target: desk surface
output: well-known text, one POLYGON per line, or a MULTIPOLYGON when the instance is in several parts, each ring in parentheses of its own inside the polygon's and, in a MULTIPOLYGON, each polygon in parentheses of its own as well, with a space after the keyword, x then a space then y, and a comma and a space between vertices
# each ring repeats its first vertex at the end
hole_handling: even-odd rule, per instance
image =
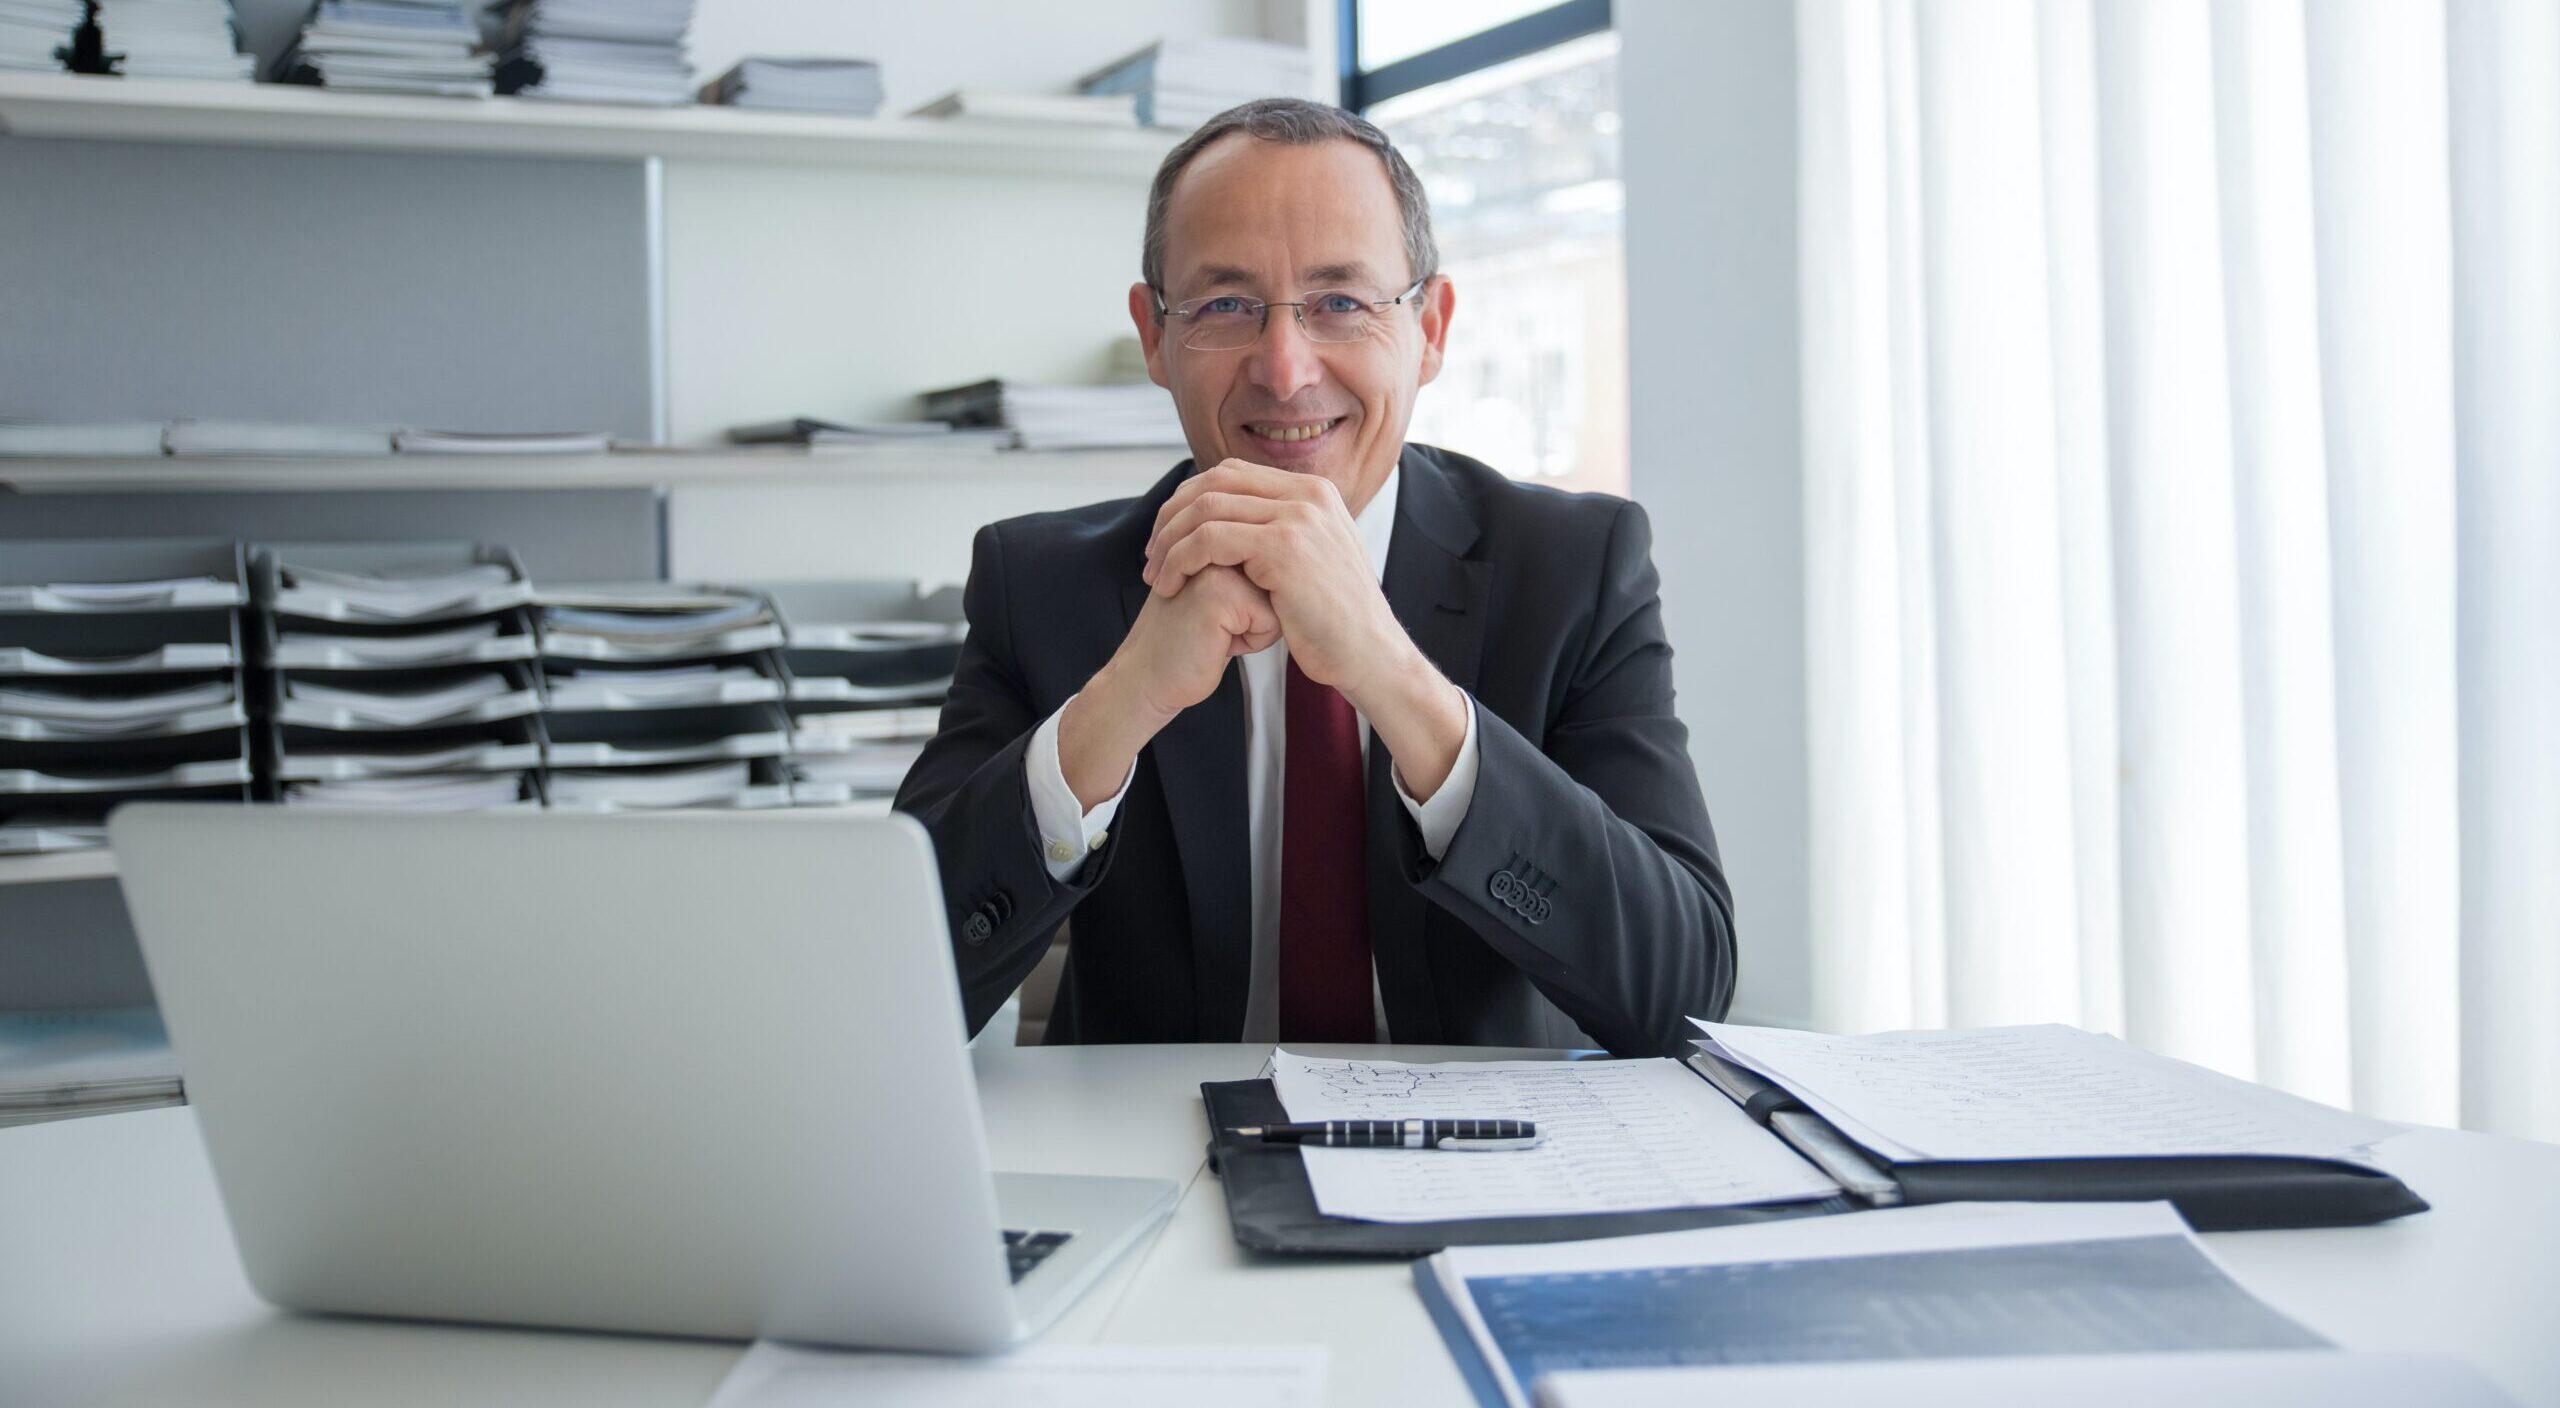
MULTIPOLYGON (((738 1345, 293 1316, 263 1305, 243 1281, 190 1111, 174 1109, 0 1130, 0 1397, 10 1404, 425 1405, 508 1403, 699 1408, 737 1357, 738 1345)), ((1197 1083, 1255 1075, 1268 1047, 1178 1047, 983 1048, 977 1061, 995 1165, 1004 1169, 1164 1176, 1186 1189, 1164 1232, 1106 1277, 1051 1334, 1052 1341, 1130 1343, 1322 1342, 1332 1348, 1329 1403, 1461 1406, 1470 1402, 1400 1264, 1254 1257, 1231 1243, 1216 1181, 1205 1173, 1197 1083)), ((2435 1211, 2380 1228, 2211 1235, 2205 1240, 2249 1289, 2346 1347, 2451 1353, 2473 1361, 2526 1404, 2560 1404, 2560 1145, 2424 1129, 2384 1144, 2383 1161, 2435 1204, 2435 1211)), ((1529 1054, 1408 1048, 1314 1048, 1431 1059, 1529 1054)))

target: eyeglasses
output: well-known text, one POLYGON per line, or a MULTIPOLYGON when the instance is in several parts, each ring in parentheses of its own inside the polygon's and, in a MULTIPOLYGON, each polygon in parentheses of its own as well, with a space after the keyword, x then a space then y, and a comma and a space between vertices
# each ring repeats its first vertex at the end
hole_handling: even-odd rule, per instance
POLYGON ((1266 326, 1271 308, 1291 307, 1301 328, 1312 342, 1345 343, 1364 340, 1378 328, 1384 310, 1410 302, 1430 280, 1428 275, 1394 298, 1376 301, 1345 290, 1306 291, 1299 300, 1272 302, 1236 295, 1210 295, 1167 307, 1159 300, 1159 316, 1183 320, 1190 326, 1182 345, 1190 350, 1217 351, 1245 349, 1259 340, 1266 326))

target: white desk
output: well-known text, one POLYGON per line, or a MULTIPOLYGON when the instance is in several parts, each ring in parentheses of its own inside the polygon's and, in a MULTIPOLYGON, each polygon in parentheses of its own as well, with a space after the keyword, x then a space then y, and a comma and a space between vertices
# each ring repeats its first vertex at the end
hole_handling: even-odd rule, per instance
MULTIPOLYGON (((241 1277, 190 1111, 174 1109, 0 1130, 0 1402, 15 1408, 72 1403, 227 1405, 537 1405, 700 1408, 739 1352, 735 1345, 282 1315, 256 1300, 241 1277)), ((1198 1082, 1252 1077, 1267 1055, 1263 1047, 983 1049, 978 1062, 994 1157, 999 1168, 1167 1176, 1189 1185, 1168 1229, 1072 1310, 1053 1338, 1118 1343, 1324 1342, 1332 1347, 1332 1403, 1465 1406, 1469 1401, 1400 1264, 1252 1258, 1230 1242, 1221 1192, 1204 1170, 1198 1082)), ((2560 1145, 2424 1130, 2384 1145, 2385 1162, 2435 1204, 2435 1211, 2376 1229, 2214 1235, 2206 1240, 2250 1289, 2347 1347, 2449 1352, 2473 1361, 2525 1403, 2560 1405, 2560 1145)), ((1408 1060, 1523 1054, 1384 1049, 1408 1060)))

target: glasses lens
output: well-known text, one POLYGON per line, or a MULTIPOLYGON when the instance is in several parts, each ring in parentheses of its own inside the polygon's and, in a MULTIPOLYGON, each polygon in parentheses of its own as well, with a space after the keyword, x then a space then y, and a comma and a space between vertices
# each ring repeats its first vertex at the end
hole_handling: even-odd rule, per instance
POLYGON ((1311 340, 1323 342, 1351 342, 1366 338, 1374 328, 1376 317, 1372 304, 1355 294, 1341 291, 1326 291, 1306 294, 1301 321, 1311 340))
POLYGON ((1254 301, 1234 296, 1221 296, 1187 302, 1179 309, 1190 328, 1183 345, 1196 350, 1232 350, 1249 346, 1258 338, 1264 322, 1264 308, 1254 301))

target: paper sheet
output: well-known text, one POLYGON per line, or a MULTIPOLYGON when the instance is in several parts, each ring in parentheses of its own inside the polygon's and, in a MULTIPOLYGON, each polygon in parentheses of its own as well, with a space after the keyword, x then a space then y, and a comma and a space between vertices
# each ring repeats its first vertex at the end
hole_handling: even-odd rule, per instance
POLYGON ((1899 1032, 1856 1037, 1697 1022, 1723 1054, 1779 1083, 1858 1142, 1893 1159, 1976 1160, 2254 1153, 2338 1158, 2401 1131, 2399 1126, 2332 1108, 2141 1050, 2116 1039, 2061 1025, 1899 1032))
POLYGON ((707 1408, 1063 1408, 1316 1408, 1322 1401, 1328 1352, 1321 1346, 1157 1347, 1036 1346, 984 1359, 831 1351, 757 1342, 726 1377, 707 1408))
POLYGON ((1273 1058, 1276 1091, 1293 1120, 1455 1117, 1520 1118, 1536 1121, 1546 1141, 1536 1149, 1480 1153, 1367 1149, 1305 1149, 1304 1158, 1318 1205, 1328 1215, 1387 1222, 1611 1212, 1808 1200, 1835 1195, 1839 1187, 1678 1062, 1665 1059, 1575 1062, 1529 1061, 1413 1065, 1388 1061, 1311 1058, 1280 1051, 1273 1058))

